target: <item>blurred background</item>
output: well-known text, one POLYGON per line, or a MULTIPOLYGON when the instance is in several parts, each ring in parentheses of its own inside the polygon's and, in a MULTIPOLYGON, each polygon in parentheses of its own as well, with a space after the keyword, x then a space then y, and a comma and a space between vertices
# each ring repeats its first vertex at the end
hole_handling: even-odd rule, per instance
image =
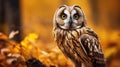
POLYGON ((107 63, 108 67, 119 67, 120 65, 120 51, 119 53, 120 47, 120 4, 120 0, 50 0, 52 1, 48 0, 0 0, 0 32, 5 34, 8 35, 9 35, 11 31, 15 31, 18 30, 19 32, 19 34, 15 35, 16 36, 12 39, 15 40, 17 42, 21 42, 25 37, 26 36, 31 33, 35 33, 40 36, 39 37, 37 45, 43 45, 42 49, 45 47, 52 46, 56 46, 56 45, 53 38, 52 33, 53 18, 55 10, 61 5, 65 4, 68 5, 72 5, 76 4, 80 6, 82 6, 81 7, 85 13, 87 20, 87 25, 93 29, 97 33, 100 38, 100 41, 107 60, 107 63))

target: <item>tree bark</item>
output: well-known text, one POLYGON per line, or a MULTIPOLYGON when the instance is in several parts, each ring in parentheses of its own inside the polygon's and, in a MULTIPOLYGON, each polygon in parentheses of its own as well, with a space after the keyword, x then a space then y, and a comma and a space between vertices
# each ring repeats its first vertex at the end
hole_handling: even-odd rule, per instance
POLYGON ((4 29, 5 22, 4 21, 5 16, 4 9, 3 0, 0 0, 0 32, 5 32, 4 29))
POLYGON ((21 24, 20 17, 20 7, 19 0, 2 0, 3 2, 5 14, 5 22, 9 23, 8 24, 8 32, 11 33, 9 32, 18 30, 19 32, 20 33, 14 36, 16 37, 12 38, 18 42, 22 41, 21 40, 21 38, 22 34, 21 36, 22 32, 21 24))

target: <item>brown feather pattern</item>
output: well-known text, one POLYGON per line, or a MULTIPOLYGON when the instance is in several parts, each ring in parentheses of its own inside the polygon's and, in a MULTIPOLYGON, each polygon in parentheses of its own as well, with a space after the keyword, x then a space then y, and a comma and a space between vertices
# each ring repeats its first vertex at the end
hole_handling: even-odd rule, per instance
POLYGON ((82 67, 80 66, 85 67, 105 67, 105 64, 104 55, 102 51, 100 43, 97 35, 94 31, 87 27, 86 26, 86 21, 85 16, 83 11, 79 6, 75 5, 71 6, 64 5, 62 6, 56 10, 54 17, 54 21, 53 28, 54 26, 53 30, 54 38, 58 46, 65 56, 70 59, 73 63, 75 67, 82 67), (75 20, 75 16, 77 16, 76 18, 75 20), (62 15, 63 17, 60 16, 62 15))
POLYGON ((86 27, 82 27, 81 29, 65 30, 58 28, 54 28, 53 31, 55 39, 55 42, 56 40, 58 46, 65 56, 72 60, 76 67, 79 67, 76 65, 80 64, 81 66, 81 63, 84 63, 86 67, 93 67, 94 63, 93 65, 92 62, 101 63, 101 64, 105 64, 103 52, 102 53, 101 47, 99 43, 98 37, 97 36, 90 28, 86 27), (79 64, 76 64, 77 63, 79 64))

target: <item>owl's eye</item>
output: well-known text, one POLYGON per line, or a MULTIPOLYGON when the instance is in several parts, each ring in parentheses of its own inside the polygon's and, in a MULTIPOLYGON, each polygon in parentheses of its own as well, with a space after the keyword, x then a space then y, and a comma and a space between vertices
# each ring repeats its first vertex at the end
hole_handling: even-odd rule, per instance
POLYGON ((67 15, 63 14, 61 16, 62 20, 65 20, 67 17, 67 15))
POLYGON ((77 20, 79 19, 79 15, 77 14, 76 14, 72 17, 77 20))

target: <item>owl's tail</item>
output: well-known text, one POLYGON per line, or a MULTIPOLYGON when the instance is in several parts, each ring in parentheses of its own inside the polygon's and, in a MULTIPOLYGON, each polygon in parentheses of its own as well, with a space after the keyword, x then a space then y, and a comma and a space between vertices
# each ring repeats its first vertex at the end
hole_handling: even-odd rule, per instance
POLYGON ((74 67, 82 67, 82 63, 75 63, 74 67))
POLYGON ((106 67, 106 63, 105 62, 101 63, 94 62, 93 65, 93 67, 106 67))
POLYGON ((99 62, 87 63, 83 63, 85 64, 78 62, 76 63, 75 63, 74 67, 106 67, 106 63, 105 62, 99 63, 99 62))

